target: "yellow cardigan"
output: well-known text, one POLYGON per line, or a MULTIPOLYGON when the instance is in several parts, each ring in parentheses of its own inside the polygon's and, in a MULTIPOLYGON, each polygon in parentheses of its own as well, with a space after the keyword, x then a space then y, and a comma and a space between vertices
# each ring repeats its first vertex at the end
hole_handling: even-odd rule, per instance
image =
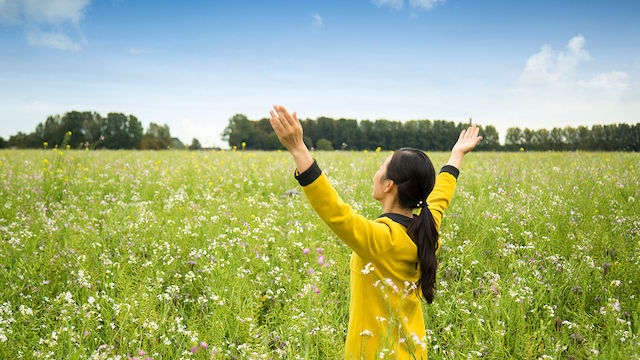
MULTIPOLYGON (((363 217, 343 202, 315 162, 309 169, 300 174, 296 170, 295 175, 312 207, 337 236, 353 250, 350 262, 350 297, 349 320, 345 349, 345 359, 427 359, 426 337, 420 300, 421 290, 414 285, 419 278, 417 247, 405 231, 412 218, 398 214, 384 214, 372 221, 363 217)), ((458 168, 446 165, 437 177, 434 188, 427 200, 437 228, 439 229, 443 214, 453 196, 458 174, 458 168)))

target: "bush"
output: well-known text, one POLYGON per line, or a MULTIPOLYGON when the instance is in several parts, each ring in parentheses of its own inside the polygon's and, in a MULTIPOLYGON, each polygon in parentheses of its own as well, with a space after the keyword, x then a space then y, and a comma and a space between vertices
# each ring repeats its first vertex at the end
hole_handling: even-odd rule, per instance
POLYGON ((329 140, 322 138, 316 142, 316 149, 319 150, 334 150, 332 143, 329 140))

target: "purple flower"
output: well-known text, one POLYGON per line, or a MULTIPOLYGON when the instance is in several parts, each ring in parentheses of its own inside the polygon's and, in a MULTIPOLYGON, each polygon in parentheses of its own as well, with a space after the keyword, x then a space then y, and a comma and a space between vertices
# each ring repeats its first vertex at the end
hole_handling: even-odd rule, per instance
POLYGON ((304 253, 305 255, 309 253, 310 251, 310 249, 309 248, 305 248, 303 251, 303 255, 304 253))
POLYGON ((325 257, 324 255, 320 255, 317 260, 318 264, 323 265, 325 261, 325 257))
POLYGON ((315 250, 318 254, 322 254, 323 253, 323 249, 318 247, 316 247, 315 250))
POLYGON ((208 344, 206 342, 202 341, 199 344, 200 348, 205 349, 209 348, 208 347, 208 344))
POLYGON ((190 353, 195 353, 199 350, 198 346, 195 346, 191 347, 190 351, 192 352, 190 353))

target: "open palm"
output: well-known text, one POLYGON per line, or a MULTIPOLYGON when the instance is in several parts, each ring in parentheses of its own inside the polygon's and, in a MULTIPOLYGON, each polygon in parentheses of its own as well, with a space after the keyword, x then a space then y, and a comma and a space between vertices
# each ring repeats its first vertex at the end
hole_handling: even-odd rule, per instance
POLYGON ((479 132, 479 129, 475 124, 465 130, 462 130, 460 134, 459 138, 455 145, 453 146, 452 151, 459 151, 465 154, 474 149, 477 144, 483 139, 482 136, 478 136, 479 132))

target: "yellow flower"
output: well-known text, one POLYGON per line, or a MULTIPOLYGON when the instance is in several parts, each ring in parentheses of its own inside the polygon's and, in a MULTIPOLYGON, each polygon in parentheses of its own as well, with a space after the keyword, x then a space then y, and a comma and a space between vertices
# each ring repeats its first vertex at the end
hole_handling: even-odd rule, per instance
POLYGON ((49 146, 48 145, 48 142, 44 142, 43 145, 45 147, 49 146))
POLYGON ((66 149, 70 149, 70 145, 66 145, 66 149))
POLYGON ((48 159, 44 159, 43 162, 46 164, 49 162, 48 159))
POLYGON ((241 143, 243 150, 246 146, 246 142, 243 142, 241 143))
POLYGON ((522 148, 521 146, 520 151, 523 152, 524 150, 523 146, 522 148))
POLYGON ((71 136, 73 134, 71 133, 73 132, 69 131, 68 130, 67 135, 71 136))
POLYGON ((375 151, 378 152, 380 152, 381 151, 381 147, 377 147, 375 151))
POLYGON ((234 151, 237 150, 237 146, 233 146, 232 150, 234 151))

